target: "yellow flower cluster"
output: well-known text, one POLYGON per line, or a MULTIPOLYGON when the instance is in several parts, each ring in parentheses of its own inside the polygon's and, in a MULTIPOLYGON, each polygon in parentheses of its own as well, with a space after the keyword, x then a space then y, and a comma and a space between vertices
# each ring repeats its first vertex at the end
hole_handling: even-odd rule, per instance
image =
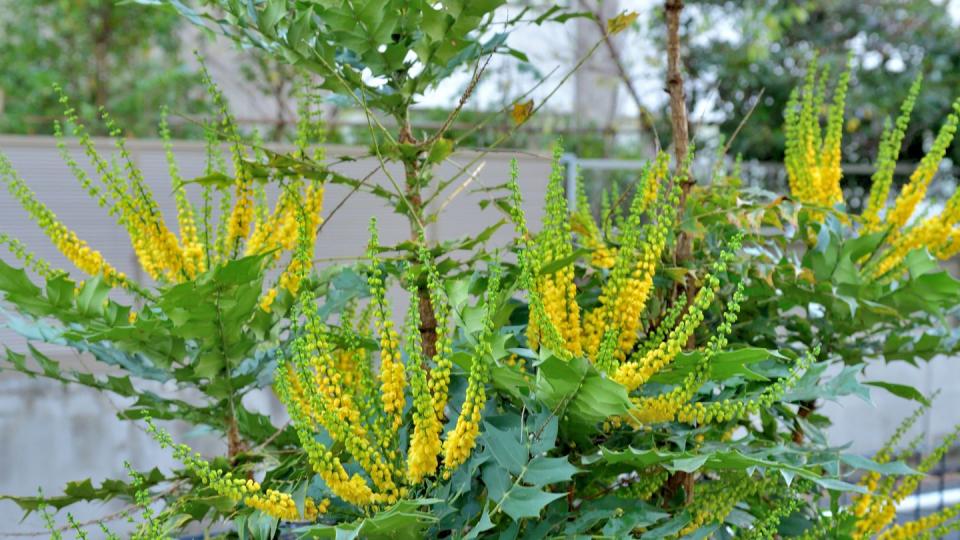
POLYGON ((827 113, 827 124, 825 130, 820 129, 820 112, 824 107, 827 73, 821 71, 819 85, 817 81, 818 70, 816 64, 809 70, 802 91, 793 91, 785 113, 785 162, 790 190, 794 197, 806 204, 822 208, 813 211, 815 216, 823 216, 823 208, 831 208, 844 202, 840 182, 842 177, 841 162, 841 142, 845 102, 850 73, 846 69, 842 74, 835 90, 834 99, 827 113))
MULTIPOLYGON (((529 347, 535 349, 542 344, 559 356, 586 356, 598 364, 603 338, 613 332, 615 343, 610 353, 621 362, 634 347, 639 339, 640 317, 652 289, 655 270, 675 215, 676 193, 670 194, 672 204, 664 204, 668 192, 662 183, 667 174, 668 158, 666 154, 660 154, 653 165, 644 171, 617 250, 600 251, 596 246, 601 240, 598 227, 585 204, 571 217, 563 190, 563 178, 559 163, 559 146, 554 155, 554 168, 548 187, 544 225, 535 242, 523 256, 521 262, 530 276, 532 313, 527 333, 529 347), (593 248, 595 266, 602 268, 613 258, 609 277, 603 285, 599 305, 585 313, 578 304, 573 262, 573 228, 570 221, 580 224, 576 229, 586 245, 593 248), (655 220, 644 225, 641 218, 649 210, 655 220)), ((524 218, 515 211, 514 219, 523 237, 527 237, 524 218)), ((514 167, 514 185, 518 173, 514 167)))
POLYGON ((304 499, 304 511, 302 515, 297 509, 294 499, 288 494, 272 489, 261 492, 261 484, 250 478, 237 478, 230 472, 225 473, 219 469, 215 469, 185 444, 175 444, 170 434, 156 426, 151 420, 147 419, 148 431, 163 448, 171 447, 175 458, 181 461, 189 471, 195 474, 218 495, 229 498, 236 502, 242 501, 246 505, 271 516, 287 521, 315 521, 319 515, 326 512, 330 504, 329 499, 323 499, 318 503, 308 497, 304 499))
MULTIPOLYGON (((369 287, 373 299, 355 322, 355 305, 341 313, 340 324, 346 346, 333 347, 328 339, 329 331, 323 324, 313 305, 314 295, 308 290, 299 294, 298 315, 290 357, 279 358, 275 389, 287 408, 313 470, 322 477, 332 493, 348 503, 362 508, 377 507, 393 503, 439 471, 449 472, 462 463, 471 453, 479 427, 479 415, 486 402, 485 385, 489 377, 489 338, 482 336, 474 355, 465 403, 454 428, 443 438, 452 350, 451 339, 446 323, 449 308, 440 281, 425 250, 421 252, 422 266, 426 268, 427 284, 438 321, 436 354, 432 359, 425 356, 420 338, 420 322, 416 286, 411 286, 412 304, 404 327, 406 362, 401 354, 400 338, 393 324, 379 255, 375 221, 371 228, 369 287), (379 355, 366 349, 356 338, 376 338, 379 355), (400 436, 406 425, 408 401, 412 423, 406 430, 410 435, 406 449, 400 436), (344 464, 353 461, 364 473, 347 474, 344 464), (327 433, 334 444, 329 447, 317 440, 316 433, 327 433), (368 315, 373 314, 374 335, 369 334, 368 315)), ((493 332, 492 322, 487 321, 485 335, 493 332)))
MULTIPOLYGON (((584 319, 584 349, 591 359, 602 362, 598 355, 603 336, 611 331, 616 334, 616 346, 614 353, 615 359, 622 362, 638 342, 641 316, 653 288, 653 280, 659 260, 666 244, 668 232, 672 230, 680 197, 676 189, 669 191, 661 184, 668 174, 669 157, 661 153, 650 168, 642 175, 625 224, 615 262, 606 281, 601 289, 599 306, 587 314, 584 319), (652 222, 642 225, 641 218, 645 213, 650 215, 652 222), (652 203, 649 197, 651 191, 660 195, 652 203)), ((676 186, 683 179, 675 179, 676 186)))
MULTIPOLYGON (((938 463, 960 435, 960 425, 914 468, 918 474, 906 476, 899 480, 892 476, 884 478, 880 473, 873 471, 867 472, 858 484, 867 491, 856 498, 852 508, 855 525, 854 539, 858 540, 876 537, 890 540, 895 539, 917 538, 927 531, 943 526, 948 526, 949 521, 960 514, 960 505, 944 509, 936 513, 914 521, 888 527, 896 516, 896 505, 915 490, 925 474, 938 463)), ((904 420, 893 435, 884 446, 874 457, 874 461, 881 464, 887 463, 894 459, 894 448, 903 436, 926 409, 922 407, 904 420)), ((915 451, 921 439, 917 438, 899 453, 901 458, 915 451)))
POLYGON ((500 292, 500 273, 499 266, 494 266, 487 289, 486 298, 487 310, 484 327, 478 339, 478 348, 472 360, 465 400, 454 428, 443 445, 445 472, 448 476, 452 470, 466 461, 476 444, 482 412, 486 402, 485 384, 489 376, 489 361, 492 356, 491 341, 494 334, 493 318, 498 296, 500 292))
MULTIPOLYGON (((925 248, 938 258, 947 259, 960 252, 960 195, 954 193, 944 212, 915 221, 915 213, 953 140, 960 122, 960 98, 953 105, 953 111, 947 116, 932 145, 897 196, 892 206, 887 209, 896 166, 910 118, 921 88, 922 77, 918 76, 910 88, 894 124, 887 124, 881 137, 870 193, 861 218, 861 234, 885 232, 884 245, 867 262, 863 272, 874 278, 894 276, 910 251, 925 248)), ((844 104, 849 77, 849 70, 841 75, 830 106, 825 131, 821 138, 820 112, 823 107, 827 77, 826 69, 820 70, 814 62, 801 89, 794 91, 785 113, 786 154, 785 162, 791 194, 798 200, 813 207, 809 212, 815 219, 822 220, 825 214, 824 210, 843 203, 840 181, 842 174, 840 163, 844 104)))
POLYGON ((194 277, 207 270, 207 261, 203 243, 199 240, 199 229, 197 225, 193 207, 188 198, 183 180, 179 173, 179 169, 174 155, 169 128, 167 121, 167 111, 165 107, 162 111, 160 127, 160 132, 164 147, 165 155, 174 189, 174 193, 177 209, 177 216, 182 245, 184 273, 188 276, 194 277))
POLYGON ((295 502, 290 495, 269 488, 264 494, 256 494, 248 496, 244 499, 244 504, 252 508, 259 510, 265 514, 287 521, 305 521, 314 522, 320 514, 326 513, 330 504, 329 499, 322 499, 318 505, 312 498, 305 497, 303 514, 298 510, 295 502))
POLYGON ((591 251, 591 265, 601 269, 609 269, 614 265, 617 251, 615 247, 609 247, 604 240, 601 229, 594 220, 590 212, 589 204, 583 188, 582 181, 578 181, 577 207, 571 218, 571 229, 581 240, 584 246, 591 251))
MULTIPOLYGON (((567 264, 554 271, 543 271, 535 277, 537 289, 542 299, 547 320, 558 332, 565 350, 576 357, 582 353, 580 310, 575 298, 577 290, 574 280, 573 264, 567 264)), ((547 211, 544 218, 544 227, 534 247, 536 260, 542 261, 542 267, 569 257, 572 253, 570 221, 564 192, 563 175, 559 162, 563 148, 557 143, 554 147, 554 156, 553 167, 548 185, 546 199, 547 211)), ((540 341, 540 327, 547 322, 533 319, 527 328, 527 337, 531 348, 536 348, 540 341)))
POLYGON ((99 251, 92 249, 71 230, 64 225, 49 208, 39 201, 23 180, 16 172, 5 155, 0 154, 0 173, 9 191, 20 203, 30 216, 41 228, 63 255, 78 268, 89 275, 102 276, 107 283, 121 285, 126 282, 126 276, 108 263, 99 251))
MULTIPOLYGON (((109 114, 101 110, 101 117, 114 138, 119 164, 109 161, 102 156, 66 96, 58 89, 65 116, 95 172, 89 174, 71 154, 64 139, 64 130, 60 122, 55 123, 54 129, 60 154, 83 189, 124 228, 141 267, 151 279, 168 283, 178 283, 194 279, 213 265, 224 263, 242 254, 249 256, 275 252, 263 263, 269 267, 303 243, 310 256, 292 257, 274 289, 269 289, 261 301, 261 307, 268 312, 280 289, 295 294, 302 278, 311 267, 312 249, 320 224, 324 189, 320 182, 284 177, 283 189, 272 212, 267 212, 267 201, 262 188, 253 184, 240 134, 219 92, 204 71, 204 75, 219 108, 220 124, 230 143, 235 177, 232 190, 214 186, 216 178, 228 178, 216 137, 208 137, 208 160, 206 176, 212 183, 203 185, 202 213, 199 218, 187 195, 185 184, 173 154, 169 128, 164 110, 159 128, 169 169, 177 211, 179 237, 166 223, 159 205, 141 171, 134 162, 119 129, 109 114), (219 197, 220 225, 211 225, 215 192, 219 197)), ((105 260, 103 256, 57 219, 53 212, 40 202, 14 170, 6 156, 0 155, 0 175, 10 191, 63 255, 81 271, 92 276, 102 276, 108 284, 143 290, 105 260)), ((38 272, 49 272, 48 266, 31 263, 38 272)))
POLYGON ((871 178, 871 188, 867 204, 861 216, 864 232, 873 232, 882 230, 881 211, 886 208, 897 162, 908 125, 910 116, 918 98, 922 82, 922 73, 914 81, 909 90, 908 94, 901 107, 900 113, 893 126, 887 125, 881 137, 876 162, 876 169, 871 178))
MULTIPOLYGON (((413 413, 414 427, 407 458, 407 480, 414 485, 438 470, 439 456, 443 450, 441 439, 447 401, 452 364, 452 345, 450 333, 439 331, 434 347, 433 365, 428 375, 425 368, 428 360, 424 355, 421 340, 421 328, 419 290, 411 285, 410 292, 411 303, 406 322, 408 369, 410 373, 410 385, 413 398, 413 413)), ((446 329, 449 310, 444 294, 443 286, 434 266, 428 262, 430 256, 425 247, 425 241, 421 234, 419 256, 426 270, 426 287, 438 329, 446 329)), ((471 407, 471 391, 469 387, 461 415, 471 407)), ((452 464, 447 460, 447 470, 460 464, 452 464)), ((409 281, 415 284, 415 277, 411 274, 409 281)), ((447 438, 455 438, 455 433, 451 432, 447 438)))
MULTIPOLYGON (((924 534, 941 527, 960 514, 960 505, 949 507, 934 513, 906 523, 895 525, 886 530, 877 537, 878 540, 912 540, 923 537, 924 534)), ((935 536, 929 535, 926 537, 940 538, 944 537, 943 533, 939 533, 935 536)))
POLYGON ((686 294, 673 300, 657 324, 644 324, 646 306, 653 292, 653 281, 679 206, 679 185, 685 181, 684 171, 668 182, 668 156, 662 153, 642 173, 628 213, 619 223, 615 261, 609 271, 587 269, 582 281, 593 285, 600 281, 599 302, 586 310, 577 302, 578 289, 574 271, 574 229, 588 246, 600 239, 600 228, 589 214, 582 188, 577 189, 581 207, 571 217, 562 190, 562 176, 555 170, 548 187, 544 226, 532 246, 521 206, 515 163, 512 172, 512 216, 521 239, 519 258, 521 287, 528 292, 530 311, 527 346, 532 349, 544 348, 561 358, 584 357, 630 393, 636 407, 628 419, 608 419, 605 428, 628 424, 679 421, 689 423, 729 422, 756 413, 786 393, 815 358, 816 349, 798 360, 787 375, 751 398, 701 402, 693 399, 709 378, 710 357, 725 347, 743 299, 742 287, 737 289, 695 368, 681 383, 658 395, 638 392, 656 375, 670 366, 704 322, 706 311, 714 304, 723 277, 741 242, 739 235, 731 240, 705 277, 688 305, 686 294), (587 225, 570 228, 569 220, 587 225))

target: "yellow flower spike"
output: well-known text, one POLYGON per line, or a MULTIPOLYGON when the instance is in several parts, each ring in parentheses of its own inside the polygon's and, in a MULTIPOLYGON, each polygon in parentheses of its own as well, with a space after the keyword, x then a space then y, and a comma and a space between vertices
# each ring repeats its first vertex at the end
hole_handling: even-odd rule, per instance
MULTIPOLYGON (((552 272, 539 274, 535 278, 535 287, 542 300, 547 321, 529 327, 528 340, 532 343, 539 343, 543 324, 549 322, 555 329, 560 338, 558 345, 574 356, 578 356, 582 353, 580 311, 575 299, 576 291, 574 280, 574 271, 572 263, 552 272)), ((554 145, 552 169, 547 188, 546 207, 543 228, 538 237, 534 256, 545 266, 568 257, 573 253, 570 219, 564 188, 564 177, 560 163, 563 150, 559 142, 554 145)))
POLYGON ((511 195, 510 215, 519 236, 519 243, 524 247, 518 255, 520 271, 520 287, 526 290, 529 298, 530 314, 527 331, 528 347, 532 349, 538 348, 541 342, 561 359, 570 358, 562 337, 556 326, 550 322, 543 298, 536 287, 536 278, 541 273, 542 263, 535 251, 522 208, 522 200, 518 180, 519 173, 517 159, 512 159, 509 184, 511 195))
MULTIPOLYGON (((831 104, 827 111, 827 121, 825 129, 821 135, 820 114, 825 98, 829 69, 825 66, 821 72, 815 57, 801 89, 792 93, 785 112, 785 164, 791 194, 801 202, 815 206, 832 207, 843 203, 841 184, 841 147, 844 118, 845 101, 850 75, 849 67, 841 73, 831 104)), ((815 210, 810 213, 818 220, 823 220, 824 214, 821 210, 815 210)))
POLYGON ((349 475, 340 462, 324 445, 316 440, 315 431, 317 425, 322 426, 356 458, 370 475, 375 484, 380 483, 380 489, 388 493, 395 490, 388 474, 384 474, 383 459, 367 438, 368 434, 349 411, 343 416, 343 407, 332 409, 327 407, 333 403, 328 392, 336 391, 336 387, 316 385, 323 382, 323 358, 308 359, 303 356, 318 352, 318 347, 324 347, 323 342, 318 343, 316 338, 321 337, 320 329, 311 323, 311 328, 307 332, 313 339, 303 338, 296 343, 294 365, 282 355, 278 360, 278 370, 275 385, 278 395, 286 406, 303 448, 313 469, 324 481, 333 493, 348 503, 363 507, 376 503, 379 497, 359 474, 349 475), (310 375, 310 364, 321 369, 310 375))
MULTIPOLYGON (((647 206, 645 196, 649 184, 654 184, 658 191, 663 191, 660 174, 664 174, 670 158, 661 152, 652 166, 643 171, 638 190, 633 199, 615 262, 609 277, 602 287, 599 306, 584 316, 583 335, 583 349, 589 359, 596 360, 600 348, 602 336, 609 331, 617 332, 618 347, 617 359, 622 361, 637 342, 641 313, 645 306, 653 285, 653 277, 675 215, 679 194, 676 187, 669 192, 669 199, 658 205, 656 222, 641 226, 641 218, 647 206)), ((675 184, 682 183, 679 178, 675 184)))
MULTIPOLYGON (((445 419, 445 409, 448 401, 449 384, 452 367, 452 339, 448 326, 448 322, 450 315, 450 306, 443 285, 432 258, 426 247, 426 241, 421 233, 419 245, 418 256, 420 263, 425 268, 428 293, 436 324, 436 340, 434 345, 435 351, 427 385, 435 415, 441 426, 445 419)), ((418 303, 416 297, 411 297, 411 302, 418 303)))
MULTIPOLYGON (((294 295, 298 292, 302 281, 309 273, 313 265, 313 247, 316 240, 319 225, 322 221, 320 214, 323 198, 323 186, 318 184, 308 188, 305 203, 292 214, 296 217, 292 220, 296 227, 296 250, 286 268, 282 273, 278 281, 278 286, 294 295)), ((288 237, 281 237, 279 246, 286 248, 289 243, 288 237)), ((284 218, 282 234, 287 234, 288 218, 284 218)))
POLYGON ((300 514, 292 497, 288 494, 269 489, 263 495, 255 494, 244 499, 244 503, 248 506, 259 510, 265 514, 287 521, 315 521, 320 513, 324 513, 330 504, 328 499, 322 500, 319 505, 312 499, 308 497, 304 499, 304 510, 303 515, 300 514))
POLYGON ((486 295, 486 309, 483 329, 478 337, 477 346, 472 359, 465 400, 453 431, 449 433, 444 443, 444 466, 446 471, 450 472, 467 460, 476 444, 483 409, 486 402, 486 385, 490 375, 490 359, 492 352, 491 340, 494 332, 494 318, 499 307, 497 303, 500 290, 500 266, 495 264, 492 269, 486 295))
POLYGON ((789 191, 797 199, 804 200, 806 185, 802 174, 804 170, 802 158, 803 154, 800 147, 800 131, 798 110, 800 106, 799 92, 795 87, 791 92, 784 113, 785 120, 783 129, 785 136, 785 155, 784 159, 787 176, 789 191))
MULTIPOLYGON (((435 473, 438 467, 438 456, 441 450, 440 433, 442 426, 434 407, 434 403, 428 385, 420 331, 421 322, 418 302, 414 301, 417 297, 417 288, 413 284, 408 290, 411 300, 406 320, 405 331, 406 335, 407 369, 413 401, 413 432, 410 438, 407 460, 406 478, 409 484, 416 485, 426 477, 435 473)), ((413 275, 407 279, 413 280, 413 275)))
POLYGON ((925 154, 920 163, 911 175, 909 181, 902 189, 885 220, 885 225, 891 228, 891 233, 896 235, 911 217, 917 205, 924 197, 931 181, 938 170, 941 162, 955 135, 960 117, 960 98, 953 105, 953 112, 949 115, 939 131, 930 150, 925 154))
POLYGON ((241 241, 247 237, 253 220, 254 208, 252 180, 246 178, 247 173, 239 170, 234 186, 234 205, 228 220, 228 229, 226 239, 227 249, 236 252, 241 241))
POLYGON ((92 276, 102 276, 109 285, 126 285, 126 277, 106 261, 99 251, 92 249, 71 230, 64 225, 47 206, 40 202, 22 179, 13 168, 6 155, 0 153, 0 174, 10 193, 14 196, 62 254, 81 271, 92 276))
POLYGON ((105 189, 104 193, 93 186, 87 174, 70 155, 63 137, 62 131, 57 130, 58 124, 54 124, 57 137, 57 145, 61 155, 83 188, 92 196, 97 197, 99 204, 108 207, 109 214, 115 217, 118 223, 124 227, 133 241, 143 218, 136 211, 134 201, 127 191, 124 182, 110 165, 98 152, 85 126, 80 122, 75 109, 70 106, 69 100, 60 87, 55 84, 55 89, 64 108, 64 116, 72 126, 72 130, 89 161, 94 167, 105 189))
POLYGON ((850 70, 848 66, 841 74, 834 95, 833 102, 828 112, 828 117, 822 150, 821 183, 819 187, 822 199, 822 205, 832 207, 843 203, 843 196, 840 184, 842 176, 841 162, 842 158, 841 146, 844 118, 845 101, 850 77, 850 70))
POLYGON ((926 532, 939 527, 956 517, 960 514, 960 505, 955 505, 936 512, 918 519, 904 523, 895 525, 884 531, 876 538, 879 540, 912 540, 920 537, 922 533, 926 532))
POLYGON ((876 163, 876 169, 871 179, 871 187, 867 204, 861 216, 864 233, 871 233, 881 230, 880 212, 887 205, 896 165, 910 118, 921 88, 923 77, 922 73, 916 77, 911 86, 894 125, 884 131, 879 147, 876 163))
POLYGON ((371 261, 371 270, 368 283, 375 306, 375 318, 379 333, 380 353, 380 371, 379 375, 382 407, 388 419, 387 432, 392 438, 403 422, 406 380, 404 367, 401 361, 399 350, 399 339, 390 316, 384 281, 377 249, 379 245, 375 218, 372 218, 370 224, 370 239, 368 254, 371 261))
MULTIPOLYGON (((577 175, 576 196, 577 203, 576 210, 571 217, 571 230, 579 236, 581 244, 592 250, 591 259, 591 264, 598 268, 608 269, 612 267, 615 261, 616 249, 608 247, 605 242, 601 231, 593 217, 585 191, 582 177, 577 175)), ((609 207, 600 214, 604 216, 609 215, 609 207)))
POLYGON ((183 279, 184 254, 175 235, 166 225, 157 203, 139 168, 134 163, 120 129, 106 110, 101 107, 100 114, 114 141, 114 145, 123 160, 127 187, 133 206, 140 217, 141 227, 133 243, 139 242, 140 255, 149 259, 148 265, 154 271, 153 278, 163 277, 172 282, 178 282, 183 279))
POLYGON ((231 472, 226 473, 219 469, 213 469, 210 463, 202 459, 199 454, 195 454, 187 445, 174 443, 171 434, 158 427, 147 417, 148 433, 160 444, 161 448, 171 448, 174 458, 180 461, 189 470, 199 477, 203 483, 213 489, 218 495, 228 497, 236 501, 256 494, 260 489, 260 485, 254 481, 235 478, 231 472))
MULTIPOLYGON (((275 205, 273 212, 265 218, 259 218, 245 246, 245 255, 253 255, 276 249, 278 259, 281 255, 280 251, 289 251, 295 248, 297 241, 297 214, 300 210, 299 205, 303 192, 302 180, 295 180, 285 187, 275 205)), ((304 204, 304 212, 309 213, 304 204)))
POLYGON ((912 227, 905 234, 897 235, 889 249, 880 257, 875 265, 868 266, 869 272, 876 279, 891 273, 892 278, 897 276, 891 272, 898 268, 911 251, 925 247, 931 250, 934 255, 939 255, 942 250, 939 249, 945 240, 949 241, 951 230, 945 225, 940 217, 931 217, 912 227))
POLYGON ((720 259, 714 263, 712 273, 707 276, 705 286, 698 290, 693 302, 675 329, 671 330, 666 340, 653 349, 641 355, 636 354, 620 365, 613 375, 613 379, 621 384, 631 393, 645 383, 655 374, 672 362, 686 344, 686 342, 703 320, 703 313, 712 303, 721 283, 717 275, 724 271, 735 250, 739 248, 739 238, 735 238, 731 243, 731 250, 722 253, 720 259))
POLYGON ((164 106, 161 110, 161 119, 159 128, 169 172, 174 189, 174 195, 177 208, 178 223, 180 234, 180 242, 182 247, 184 272, 190 280, 206 270, 206 256, 203 246, 199 241, 196 221, 193 207, 187 198, 186 192, 172 148, 171 136, 167 119, 167 110, 164 106))
MULTIPOLYGON (((859 496, 854 502, 853 513, 856 519, 854 539, 872 538, 892 522, 896 514, 896 505, 905 497, 914 491, 925 473, 935 466, 957 438, 960 425, 951 434, 946 437, 936 449, 922 460, 915 468, 919 474, 904 477, 897 486, 897 477, 885 477, 880 485, 880 475, 869 472, 860 483, 869 492, 859 496)), ((893 460, 892 448, 927 408, 921 407, 903 421, 894 434, 873 459, 880 464, 893 460)), ((887 531, 891 534, 899 534, 904 531, 921 532, 926 529, 940 526, 943 523, 932 520, 927 527, 924 522, 917 522, 902 528, 894 527, 887 531)), ((923 438, 918 436, 900 452, 900 459, 914 453, 923 438)), ((880 534, 879 538, 889 538, 880 534)))
POLYGON ((41 276, 48 279, 56 275, 59 271, 53 269, 49 263, 30 252, 22 242, 15 238, 11 237, 4 233, 0 233, 0 245, 6 245, 9 252, 16 258, 24 263, 26 267, 32 270, 41 276))

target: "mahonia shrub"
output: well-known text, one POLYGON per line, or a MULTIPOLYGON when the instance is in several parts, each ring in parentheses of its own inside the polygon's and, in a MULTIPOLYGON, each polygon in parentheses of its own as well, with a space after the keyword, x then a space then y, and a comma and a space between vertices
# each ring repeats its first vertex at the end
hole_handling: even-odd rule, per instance
POLYGON ((729 270, 743 239, 732 234, 696 281, 688 299, 663 267, 674 245, 680 185, 685 167, 671 176, 667 156, 660 155, 640 174, 628 210, 617 216, 614 205, 599 224, 591 214, 581 187, 578 208, 571 213, 564 193, 558 146, 548 188, 543 228, 535 234, 528 231, 517 186, 518 168, 513 169, 511 213, 519 234, 514 287, 526 297, 496 341, 491 381, 498 392, 501 411, 521 426, 510 431, 504 418, 486 424, 480 440, 509 447, 510 432, 527 450, 491 452, 494 463, 484 466, 481 481, 493 496, 473 526, 496 530, 512 526, 538 534, 676 537, 690 534, 705 537, 722 528, 749 537, 769 537, 784 519, 816 514, 807 496, 828 489, 842 492, 856 487, 836 477, 839 454, 818 442, 805 451, 789 447, 795 400, 791 394, 817 383, 805 373, 819 350, 813 345, 804 355, 730 345, 729 338, 745 295, 745 282, 732 283, 729 270), (543 485, 527 471, 539 469, 539 459, 556 460, 558 486, 543 485), (556 445, 538 456, 536 434, 552 428, 538 414, 542 410, 555 419, 556 445), (511 483, 528 501, 522 510, 508 505, 511 483), (720 294, 730 294, 725 307, 716 306, 720 294), (749 513, 748 520, 737 520, 735 509, 749 513))
POLYGON ((271 519, 295 522, 318 535, 358 520, 356 531, 375 526, 363 519, 422 505, 469 459, 478 442, 482 411, 486 403, 494 317, 500 305, 500 270, 495 262, 491 268, 483 301, 477 306, 485 311, 471 344, 460 342, 459 352, 469 357, 460 397, 451 395, 455 329, 450 326, 450 306, 443 283, 424 248, 421 253, 419 270, 408 264, 403 276, 410 294, 410 305, 401 334, 395 327, 387 292, 389 279, 379 255, 378 234, 372 222, 367 284, 372 297, 363 305, 353 300, 340 311, 338 327, 327 326, 318 313, 316 294, 306 289, 298 295, 290 341, 278 357, 274 387, 289 413, 304 459, 296 463, 309 468, 301 474, 271 475, 279 487, 263 490, 260 482, 201 460, 187 446, 174 444, 169 434, 151 425, 151 431, 163 446, 173 448, 174 456, 215 493, 232 501, 250 520, 271 519), (417 284, 425 279, 439 323, 436 353, 428 357, 420 340, 417 284), (314 478, 318 480, 302 484, 303 491, 282 490, 294 478, 314 478))
MULTIPOLYGON (((957 229, 950 216, 951 201, 940 211, 934 197, 925 197, 955 130, 956 112, 949 114, 926 155, 894 197, 894 173, 914 102, 920 91, 920 78, 911 86, 899 115, 881 139, 869 193, 859 215, 844 199, 844 179, 841 164, 846 86, 851 83, 851 72, 843 71, 830 95, 828 69, 814 62, 785 111, 787 145, 784 162, 790 193, 786 195, 746 183, 740 162, 718 157, 710 184, 692 188, 682 228, 694 240, 697 257, 717 253, 718 240, 744 231, 750 239, 749 258, 739 257, 732 264, 732 272, 747 280, 739 321, 730 337, 731 342, 803 354, 811 340, 823 344, 811 373, 825 371, 831 363, 849 378, 859 378, 869 361, 918 363, 957 351, 960 335, 943 321, 955 315, 960 304, 960 283, 938 259, 951 256, 950 239, 957 229), (932 231, 936 222, 938 232, 922 245, 915 242, 923 231, 932 231)), ((832 399, 825 390, 810 389, 806 394, 794 436, 803 439, 804 423, 827 421, 814 413, 822 399, 832 399)), ((904 398, 918 395, 911 388, 894 381, 870 381, 904 398)))

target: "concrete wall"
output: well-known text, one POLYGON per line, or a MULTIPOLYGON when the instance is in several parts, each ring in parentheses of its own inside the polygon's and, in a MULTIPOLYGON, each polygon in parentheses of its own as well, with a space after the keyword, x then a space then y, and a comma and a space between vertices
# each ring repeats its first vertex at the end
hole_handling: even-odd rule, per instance
MULTIPOLYGON (((30 380, 16 373, 0 372, 0 493, 31 496, 41 486, 47 494, 58 494, 67 480, 90 477, 96 482, 106 478, 124 478, 123 461, 128 460, 138 469, 173 466, 172 460, 137 425, 116 420, 117 398, 44 380, 30 380)), ((0 137, 0 148, 45 203, 120 269, 136 276, 130 244, 111 220, 85 195, 58 156, 52 138, 0 137)), ((333 216, 321 235, 316 255, 321 258, 346 258, 359 256, 365 248, 369 216, 377 215, 384 244, 408 238, 408 226, 373 196, 358 193, 333 216)), ((851 442, 853 450, 869 452, 879 447, 901 419, 911 412, 910 405, 876 389, 872 405, 853 398, 823 409, 836 420, 830 435, 836 444, 851 442)), ((869 379, 914 384, 927 392, 942 386, 943 395, 915 429, 927 431, 930 441, 944 435, 959 418, 960 389, 951 384, 960 374, 955 359, 941 358, 919 369, 904 364, 868 367, 869 379)), ((493 153, 480 160, 485 165, 471 185, 450 202, 438 223, 429 226, 432 237, 442 239, 474 234, 503 217, 495 208, 480 209, 477 204, 483 195, 468 193, 473 188, 500 184, 508 180, 510 153, 493 153)), ((50 245, 48 241, 4 190, 0 195, 0 232, 12 234, 59 268, 69 265, 50 245)), ((157 141, 131 141, 129 147, 168 216, 173 216, 173 203, 162 150, 157 141)), ((519 157, 527 214, 534 227, 542 215, 542 202, 549 171, 548 160, 525 153, 519 157)), ((27 532, 43 529, 35 515, 19 524, 20 513, 13 503, 0 500, 0 533, 27 532)), ((177 141, 175 149, 184 178, 199 176, 203 165, 203 144, 177 141)), ((172 425, 176 437, 209 454, 223 451, 216 439, 187 431, 186 426, 172 425)), ((80 506, 72 509, 80 521, 104 516, 121 509, 120 503, 104 506, 80 506)), ((338 168, 345 174, 360 178, 376 168, 375 159, 360 158, 338 168)), ((94 371, 103 370, 90 359, 50 349, 67 366, 94 371)), ((278 417, 283 414, 272 395, 251 396, 250 406, 278 417)), ((463 152, 439 169, 438 178, 447 178, 477 155, 463 152)), ((325 217, 349 191, 340 185, 328 187, 324 213, 325 217)), ((16 350, 25 347, 21 338, 0 329, 0 343, 16 350)), ((493 239, 490 245, 504 245, 512 239, 511 227, 504 227, 493 239)), ((358 149, 331 147, 327 156, 360 155, 358 149)), ((438 201, 445 200, 461 182, 457 181, 438 201)), ((96 141, 101 149, 110 150, 111 141, 96 141)), ((374 180, 387 185, 387 179, 380 173, 374 180)), ((77 147, 70 150, 83 162, 77 147)), ((171 386, 157 391, 176 392, 171 386)))

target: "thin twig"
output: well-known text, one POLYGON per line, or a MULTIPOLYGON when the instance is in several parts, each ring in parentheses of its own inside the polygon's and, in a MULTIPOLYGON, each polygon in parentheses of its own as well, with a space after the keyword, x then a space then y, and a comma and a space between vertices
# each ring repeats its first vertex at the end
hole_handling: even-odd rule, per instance
MULTIPOLYGON (((670 100, 670 108, 676 163, 678 170, 682 167, 686 161, 689 143, 689 130, 683 77, 680 67, 680 45, 679 34, 680 14, 683 8, 683 0, 666 0, 665 5, 667 28, 667 54, 668 58, 667 81, 667 89, 670 100)), ((685 197, 687 189, 684 193, 685 197)))
POLYGON ((327 217, 319 226, 317 230, 318 235, 337 212, 371 177, 382 167, 382 165, 375 168, 363 178, 356 183, 351 191, 335 206, 327 217))
POLYGON ((510 110, 513 104, 527 97, 543 84, 561 67, 557 65, 541 79, 519 96, 514 99, 509 103, 494 113, 487 116, 482 120, 465 131, 455 142, 455 146, 459 146, 459 143, 475 132, 484 127, 494 118, 500 118, 510 110))
POLYGON ((721 157, 726 156, 733 142, 741 130, 752 115, 753 114, 765 92, 765 87, 760 89, 760 91, 747 113, 741 120, 729 139, 724 146, 720 155, 721 157))
POLYGON ((281 426, 269 437, 252 449, 252 451, 257 451, 261 450, 271 443, 282 434, 291 423, 292 421, 288 420, 281 426))
POLYGON ((449 195, 439 207, 436 213, 439 214, 451 203, 453 199, 457 196, 476 179, 481 170, 486 166, 486 162, 481 162, 474 170, 472 174, 449 195))
MULTIPOLYGON (((396 190, 397 194, 406 206, 409 212, 420 232, 426 234, 425 228, 416 210, 404 191, 390 172, 387 167, 378 142, 371 123, 370 124, 371 115, 367 113, 368 125, 372 142, 376 156, 384 173, 393 186, 396 190)), ((364 102, 364 109, 367 111, 365 93, 361 90, 364 102)))
POLYGON ((652 113, 645 107, 635 86, 623 62, 622 57, 601 19, 601 15, 584 0, 580 0, 581 6, 593 14, 592 18, 596 24, 602 36, 611 58, 625 87, 638 109, 640 132, 646 128, 652 132, 655 154, 660 152, 661 148, 659 136, 652 113))
POLYGON ((454 120, 459 114, 472 94, 479 82, 481 77, 492 58, 492 53, 486 57, 485 61, 481 64, 479 58, 474 69, 474 72, 469 83, 464 92, 461 96, 456 107, 450 112, 445 120, 438 130, 428 139, 423 144, 424 147, 429 147, 444 135, 451 125, 454 120))
MULTIPOLYGON (((597 41, 561 79, 545 97, 540 103, 533 108, 528 118, 534 116, 572 75, 582 67, 602 43, 602 39, 597 41)), ((459 170, 449 179, 442 185, 447 185, 451 184, 457 180, 471 167, 487 156, 493 149, 498 146, 512 135, 523 124, 515 124, 494 141, 489 148, 482 151, 459 170)))

